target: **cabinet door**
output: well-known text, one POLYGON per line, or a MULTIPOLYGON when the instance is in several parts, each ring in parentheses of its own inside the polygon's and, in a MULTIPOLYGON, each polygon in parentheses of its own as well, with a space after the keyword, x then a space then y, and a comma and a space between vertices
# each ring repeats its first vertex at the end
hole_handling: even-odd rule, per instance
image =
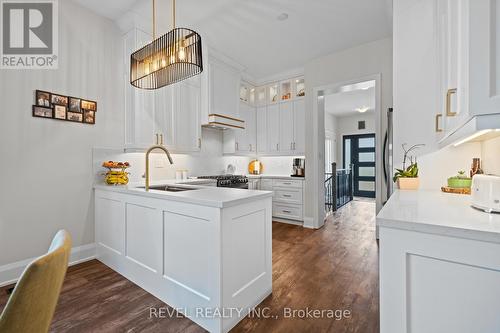
POLYGON ((210 114, 219 114, 236 118, 239 118, 239 98, 240 74, 228 66, 223 65, 218 62, 211 62, 209 65, 210 87, 210 114))
POLYGON ((295 154, 305 154, 305 99, 300 99, 295 101, 294 102, 294 141, 293 146, 295 154))
POLYGON ((441 90, 439 102, 444 119, 443 125, 444 129, 444 133, 454 130, 462 124, 469 115, 467 102, 468 88, 468 77, 467 72, 468 68, 467 45, 467 18, 468 14, 467 5, 468 0, 444 0, 437 2, 438 17, 439 41, 440 80, 441 90))
POLYGON ((126 133, 126 146, 132 148, 141 148, 149 146, 155 142, 155 122, 154 103, 155 95, 153 91, 142 90, 134 87, 130 84, 130 74, 129 70, 130 66, 129 60, 130 54, 149 42, 152 38, 147 34, 135 28, 125 35, 124 42, 125 61, 124 65, 126 69, 124 77, 125 91, 125 113, 126 125, 125 129, 126 133))
POLYGON ((251 121, 251 112, 250 108, 246 103, 240 102, 240 119, 245 120, 245 129, 236 129, 232 130, 235 134, 236 151, 244 153, 250 151, 249 144, 250 146, 250 141, 248 135, 251 130, 248 126, 252 126, 251 121))
POLYGON ((155 133, 161 134, 163 137, 163 141, 166 146, 171 149, 175 148, 175 126, 174 107, 174 90, 173 86, 168 86, 155 90, 155 133))
POLYGON ((248 104, 241 103, 240 114, 245 122, 244 139, 245 140, 239 141, 238 149, 242 150, 249 152, 256 152, 256 109, 248 104), (241 113, 241 110, 243 110, 243 113, 241 113))
POLYGON ((279 104, 280 124, 279 131, 280 139, 280 143, 279 150, 282 152, 291 152, 293 149, 294 135, 294 123, 293 106, 292 102, 284 102, 279 104))
POLYGON ((268 150, 267 129, 268 125, 267 120, 267 106, 261 106, 256 109, 257 127, 256 131, 257 133, 257 141, 256 139, 257 149, 258 153, 266 153, 268 150))
POLYGON ((469 70, 470 94, 470 112, 475 115, 479 114, 498 113, 500 109, 500 4, 498 0, 469 0, 470 24, 469 31, 470 31, 469 44, 469 57, 470 66, 469 70))
POLYGON ((200 88, 186 83, 180 83, 175 86, 175 106, 174 111, 175 125, 175 147, 176 151, 187 152, 199 151, 201 147, 201 136, 200 113, 200 88))
POLYGON ((276 152, 280 151, 280 113, 279 104, 267 105, 267 141, 268 152, 276 152))

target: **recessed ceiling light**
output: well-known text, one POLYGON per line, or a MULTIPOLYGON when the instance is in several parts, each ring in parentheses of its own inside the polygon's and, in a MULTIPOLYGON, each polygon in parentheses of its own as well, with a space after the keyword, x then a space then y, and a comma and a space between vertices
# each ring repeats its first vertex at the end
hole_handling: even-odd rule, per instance
POLYGON ((284 21, 288 19, 289 15, 286 13, 282 13, 277 16, 277 20, 282 21, 284 21))
POLYGON ((364 113, 368 111, 369 109, 368 107, 364 106, 365 107, 356 108, 355 110, 360 113, 364 113))

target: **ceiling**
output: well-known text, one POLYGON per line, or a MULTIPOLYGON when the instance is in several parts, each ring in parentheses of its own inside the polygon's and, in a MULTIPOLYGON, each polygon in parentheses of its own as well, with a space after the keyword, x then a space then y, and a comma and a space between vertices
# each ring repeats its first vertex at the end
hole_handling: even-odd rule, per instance
MULTIPOLYGON (((198 31, 210 46, 244 66, 249 75, 258 80, 283 72, 303 67, 306 63, 320 56, 390 36, 392 32, 391 0, 209 0, 179 0, 177 4, 177 25, 192 28, 198 31), (276 18, 283 13, 288 14, 288 19, 281 21, 276 18)), ((76 0, 75 1, 101 15, 118 22, 128 13, 132 13, 150 24, 152 0, 76 0)), ((171 28, 171 0, 156 0, 158 29, 162 33, 171 28)))
POLYGON ((356 109, 361 108, 367 109, 366 113, 373 113, 375 109, 375 88, 373 87, 336 93, 325 96, 325 111, 335 116, 340 116, 338 117, 360 114, 356 109))

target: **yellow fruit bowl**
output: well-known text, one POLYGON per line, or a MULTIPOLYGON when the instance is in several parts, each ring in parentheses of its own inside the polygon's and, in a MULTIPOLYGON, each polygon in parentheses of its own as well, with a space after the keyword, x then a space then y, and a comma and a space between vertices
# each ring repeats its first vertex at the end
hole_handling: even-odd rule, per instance
POLYGON ((127 162, 122 162, 106 161, 101 165, 109 170, 104 174, 105 178, 105 182, 110 185, 126 185, 129 181, 128 177, 129 173, 125 171, 131 165, 127 162))
POLYGON ((124 185, 128 184, 129 179, 128 177, 128 173, 123 170, 119 171, 115 171, 111 170, 105 174, 105 182, 110 185, 124 185))

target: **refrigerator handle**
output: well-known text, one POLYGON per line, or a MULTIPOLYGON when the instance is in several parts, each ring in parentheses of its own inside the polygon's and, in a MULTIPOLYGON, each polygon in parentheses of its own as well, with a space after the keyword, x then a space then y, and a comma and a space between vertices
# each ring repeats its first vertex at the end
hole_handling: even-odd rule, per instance
POLYGON ((383 168, 384 178, 387 185, 388 183, 388 178, 387 167, 388 163, 387 154, 388 134, 388 132, 386 131, 383 144, 383 168))

